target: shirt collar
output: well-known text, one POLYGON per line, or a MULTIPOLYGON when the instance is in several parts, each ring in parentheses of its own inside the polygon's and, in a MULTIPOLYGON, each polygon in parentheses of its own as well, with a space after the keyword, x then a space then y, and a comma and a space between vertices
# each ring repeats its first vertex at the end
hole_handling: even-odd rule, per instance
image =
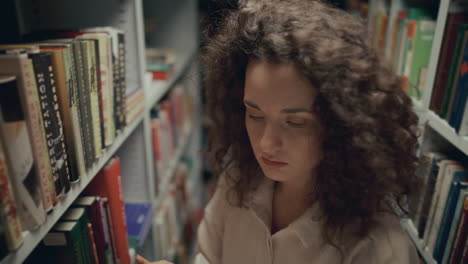
MULTIPOLYGON (((305 248, 311 247, 321 241, 321 236, 320 232, 321 228, 320 213, 318 203, 315 203, 310 207, 298 218, 285 228, 289 231, 295 233, 305 248)), ((264 176, 257 189, 251 192, 249 207, 265 225, 269 231, 271 230, 272 216, 272 203, 274 188, 274 181, 264 176)))

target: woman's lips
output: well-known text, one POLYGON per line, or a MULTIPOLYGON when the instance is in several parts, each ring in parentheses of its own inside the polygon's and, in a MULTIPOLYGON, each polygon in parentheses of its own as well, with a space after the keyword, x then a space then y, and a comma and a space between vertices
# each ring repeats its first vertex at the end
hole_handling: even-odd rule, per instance
POLYGON ((264 157, 261 158, 264 164, 271 167, 282 167, 288 164, 288 163, 277 161, 271 160, 264 157))

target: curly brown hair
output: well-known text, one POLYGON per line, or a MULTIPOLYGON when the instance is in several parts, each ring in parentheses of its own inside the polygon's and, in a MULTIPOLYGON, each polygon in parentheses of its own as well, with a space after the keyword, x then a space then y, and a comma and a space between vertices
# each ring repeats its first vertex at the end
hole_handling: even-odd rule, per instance
POLYGON ((390 210, 390 201, 397 201, 397 206, 402 207, 401 201, 415 190, 418 180, 415 172, 418 161, 416 154, 418 143, 417 117, 412 110, 411 100, 401 89, 401 81, 379 58, 375 50, 370 47, 365 24, 358 18, 319 0, 267 0, 247 2, 228 14, 217 35, 210 39, 203 51, 203 61, 208 115, 213 121, 208 152, 216 174, 225 173, 233 185, 232 189, 238 196, 238 206, 244 206, 249 192, 256 188, 262 175, 250 145, 244 121, 245 109, 243 102, 244 85, 247 63, 253 58, 276 63, 294 63, 319 91, 314 104, 315 110, 326 131, 326 137, 323 142, 323 159, 319 165, 315 187, 311 192, 323 212, 324 238, 334 245, 337 237, 349 223, 359 226, 356 234, 362 237, 372 228, 373 219, 377 213, 390 210), (228 173, 227 168, 234 165, 241 173, 228 173))

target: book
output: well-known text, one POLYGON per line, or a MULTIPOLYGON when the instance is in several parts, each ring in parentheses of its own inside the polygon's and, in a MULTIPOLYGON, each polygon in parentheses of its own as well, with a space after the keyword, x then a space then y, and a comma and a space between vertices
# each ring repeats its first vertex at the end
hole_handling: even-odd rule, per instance
POLYGON ((459 225, 462 218, 462 214, 464 202, 465 198, 468 197, 468 190, 466 189, 459 193, 453 218, 451 221, 450 226, 450 231, 445 248, 442 259, 442 263, 448 263, 455 239, 455 236, 457 232, 457 228, 459 225))
MULTIPOLYGON (((27 105, 26 117, 26 121, 28 125, 28 132, 30 135, 34 160, 36 173, 39 179, 44 208, 47 210, 51 209, 61 195, 60 191, 57 197, 54 186, 54 179, 52 173, 52 168, 49 156, 48 147, 46 142, 42 116, 40 113, 39 96, 37 91, 34 87, 34 90, 29 91, 29 97, 24 99, 24 109, 27 105)), ((8 46, 2 45, 1 49, 5 53, 27 53, 25 50, 17 49, 21 47, 13 46, 8 46)), ((27 48, 38 52, 38 47, 29 45, 27 48)), ((31 80, 31 85, 38 87, 35 80, 31 80)), ((5 71, 8 72, 12 69, 7 69, 5 64, 5 71)), ((34 76, 34 70, 32 70, 32 76, 34 76)), ((11 56, 16 56, 12 54, 11 56)))
POLYGON ((120 160, 118 157, 113 157, 108 163, 103 170, 100 171, 91 182, 84 191, 84 195, 95 195, 108 198, 110 214, 112 225, 112 229, 115 239, 116 256, 122 264, 130 264, 130 259, 128 251, 128 240, 126 222, 124 204, 121 186, 121 180, 120 171, 121 173, 120 160))
POLYGON ((88 224, 88 220, 84 208, 69 208, 61 218, 60 221, 65 222, 71 221, 79 224, 80 233, 81 237, 80 240, 83 253, 86 263, 94 264, 94 260, 93 251, 91 243, 91 239, 89 235, 88 224))
POLYGON ((102 210, 103 216, 103 221, 108 224, 104 224, 104 228, 107 239, 108 240, 110 244, 109 243, 110 254, 106 255, 107 261, 107 263, 117 263, 118 259, 117 254, 115 238, 113 231, 114 230, 109 206, 109 202, 107 198, 105 197, 101 197, 101 199, 102 203, 101 203, 103 211, 102 210))
POLYGON ((31 59, 30 60, 25 52, 21 54, 0 55, 0 73, 13 75, 17 78, 17 82, 2 88, 0 122, 0 137, 5 147, 5 151, 7 163, 12 165, 8 167, 11 178, 15 196, 15 200, 20 217, 22 226, 24 230, 33 230, 45 221, 45 213, 40 183, 41 180, 35 170, 35 167, 32 148, 36 147, 35 156, 40 159, 45 156, 41 127, 37 94, 37 88, 34 77, 34 72, 31 59))
POLYGON ((453 77, 457 80, 454 82, 453 91, 454 95, 447 111, 447 119, 450 125, 454 128, 456 132, 459 132, 462 118, 464 112, 468 94, 467 84, 468 86, 468 40, 465 39, 464 43, 460 50, 460 54, 459 61, 458 70, 453 77))
POLYGON ((439 61, 437 67, 432 96, 431 95, 430 109, 434 111, 436 114, 440 114, 442 106, 443 97, 448 83, 448 77, 449 79, 451 61, 455 51, 455 46, 457 39, 457 33, 459 25, 468 23, 468 16, 463 12, 448 12, 447 17, 442 44, 439 57, 439 61))
POLYGON ((37 88, 45 135, 45 138, 47 143, 56 193, 67 193, 71 188, 70 183, 72 180, 70 173, 63 131, 63 126, 59 109, 56 91, 55 78, 53 71, 51 59, 51 55, 46 53, 36 53, 30 52, 29 56, 32 60, 33 65, 36 78, 37 88))
POLYGON ((0 261, 5 257, 7 256, 9 252, 6 239, 5 228, 5 222, 3 218, 3 212, 0 212, 0 261))
POLYGON ((427 223, 422 236, 424 243, 427 245, 431 236, 431 232, 435 232, 434 221, 436 217, 434 216, 438 213, 438 208, 439 200, 443 183, 446 177, 448 177, 448 173, 445 171, 452 165, 456 166, 461 169, 461 167, 456 161, 447 159, 448 160, 442 160, 437 164, 439 167, 434 189, 434 193, 431 200, 430 204, 430 208, 429 212, 427 216, 427 223))
POLYGON ((86 214, 90 223, 92 223, 92 227, 94 238, 97 256, 99 263, 106 263, 107 255, 110 254, 110 242, 108 237, 105 233, 105 229, 104 225, 108 225, 104 218, 103 211, 104 210, 101 204, 101 198, 98 196, 84 196, 77 198, 72 206, 75 207, 80 207, 86 209, 86 214))
POLYGON ((451 227, 450 223, 454 216, 457 200, 460 192, 468 187, 468 170, 458 171, 454 172, 451 176, 451 180, 448 187, 449 188, 448 193, 445 204, 445 207, 442 211, 442 217, 440 222, 440 226, 435 242, 433 255, 436 260, 440 263, 442 260, 445 247, 451 227))
POLYGON ((431 55, 432 44, 436 25, 435 21, 431 20, 413 20, 408 23, 407 56, 407 60, 405 64, 405 76, 409 77, 410 86, 408 91, 410 96, 421 99, 423 94, 425 74, 424 74, 427 69, 431 55))
POLYGON ((451 185, 454 180, 458 181, 463 180, 468 176, 468 172, 461 165, 457 164, 450 164, 445 167, 444 175, 441 182, 438 191, 437 189, 439 195, 436 198, 433 218, 432 223, 433 223, 428 236, 426 240, 427 246, 429 248, 430 252, 434 252, 437 236, 439 233, 442 221, 443 214, 448 200, 449 190, 451 185))
POLYGON ((423 190, 421 190, 422 194, 422 202, 415 218, 415 224, 417 228, 418 232, 420 238, 423 238, 426 227, 428 221, 428 217, 430 213, 431 203, 435 188, 436 185, 439 168, 438 164, 441 160, 446 159, 446 156, 442 154, 434 152, 422 154, 430 159, 430 165, 429 174, 426 181, 425 181, 423 190))
POLYGON ((106 32, 92 31, 92 29, 88 29, 79 37, 97 40, 98 42, 99 70, 101 90, 102 96, 101 95, 102 114, 101 118, 103 126, 102 128, 104 137, 103 138, 103 146, 106 147, 111 145, 115 138, 115 121, 113 117, 114 115, 114 103, 112 99, 114 97, 112 63, 112 42, 111 35, 106 32))
POLYGON ((460 71, 460 67, 463 57, 463 51, 468 39, 468 24, 462 24, 458 26, 457 36, 457 40, 455 48, 454 55, 452 58, 450 71, 449 80, 444 96, 442 104, 442 108, 440 113, 440 117, 449 121, 450 117, 450 112, 451 106, 453 102, 453 98, 458 82, 458 78, 456 77, 460 71))
POLYGON ((86 172, 83 149, 83 142, 81 132, 77 100, 77 88, 73 80, 71 55, 72 49, 71 44, 44 43, 40 45, 41 51, 51 54, 52 61, 59 103, 59 108, 63 121, 63 125, 66 143, 67 151, 69 158, 71 170, 71 174, 74 179, 79 179, 80 176, 84 176, 86 172))
POLYGON ((52 257, 56 263, 63 263, 78 264, 87 263, 83 250, 82 243, 82 233, 80 225, 78 222, 58 222, 52 229, 44 238, 43 241, 44 246, 49 247, 52 257))
POLYGON ((94 40, 82 40, 82 55, 84 70, 85 86, 89 87, 90 113, 91 118, 92 122, 93 138, 95 158, 99 158, 102 153, 102 136, 100 114, 99 100, 98 87, 97 72, 96 51, 96 44, 94 40))
MULTIPOLYGON (((0 190, 2 191, 2 195, 0 197, 0 216, 3 222, 3 233, 5 237, 5 242, 9 250, 14 250, 18 248, 23 242, 22 229, 16 206, 15 204, 13 191, 8 173, 7 163, 5 158, 4 149, 0 140, 0 190)), ((16 81, 16 77, 9 77, 11 76, 4 77, 0 76, 0 90, 4 91, 1 86, 5 79, 9 79, 11 81, 16 81)))
POLYGON ((142 248, 150 229, 153 217, 153 207, 151 203, 125 203, 125 211, 127 222, 127 231, 129 240, 129 244, 131 248, 137 249, 142 248))
POLYGON ((464 249, 466 246, 467 237, 468 233, 468 197, 465 197, 462 216, 460 220, 459 224, 457 228, 457 232, 454 244, 453 243, 453 248, 450 257, 450 261, 449 263, 455 264, 459 263, 463 263, 461 261, 463 257, 464 249))

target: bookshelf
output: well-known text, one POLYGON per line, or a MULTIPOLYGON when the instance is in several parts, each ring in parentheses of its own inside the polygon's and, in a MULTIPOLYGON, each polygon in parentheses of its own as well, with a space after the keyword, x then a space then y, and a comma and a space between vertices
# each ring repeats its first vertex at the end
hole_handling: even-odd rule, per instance
POLYGON ((31 232, 27 231, 23 232, 24 243, 18 250, 13 252, 7 257, 0 262, 1 264, 12 263, 22 263, 29 255, 53 226, 70 206, 94 177, 106 164, 109 159, 115 154, 117 150, 141 122, 143 119, 143 115, 140 115, 132 124, 124 129, 116 139, 113 145, 106 149, 102 156, 89 172, 87 175, 80 177, 80 181, 72 185, 70 192, 62 198, 52 211, 48 215, 45 223, 35 230, 31 232))
MULTIPOLYGON (((412 97, 412 102, 415 112, 419 118, 421 127, 427 126, 431 131, 427 133, 424 132, 420 140, 421 146, 421 150, 440 151, 448 150, 457 152, 457 157, 466 162, 468 155, 468 136, 462 136, 456 133, 455 129, 451 127, 447 121, 443 119, 431 109, 431 101, 434 90, 439 61, 442 55, 442 47, 448 15, 452 12, 468 12, 466 1, 458 0, 433 0, 429 1, 409 0, 369 0, 369 11, 368 27, 373 37, 379 37, 379 30, 375 23, 378 19, 377 14, 384 11, 388 20, 385 26, 386 34, 385 33, 384 59, 387 63, 392 61, 399 60, 392 53, 392 34, 395 30, 395 26, 394 22, 398 15, 399 10, 406 9, 411 7, 424 8, 432 11, 435 16, 435 27, 424 86, 422 87, 423 93, 421 98, 412 97)), ((432 255, 433 253, 429 251, 424 242, 419 236, 414 224, 411 219, 402 219, 401 223, 403 227, 407 232, 417 248, 424 262, 432 264, 437 262, 432 255)))
MULTIPOLYGON (((79 182, 72 184, 71 190, 61 200, 48 215, 45 223, 31 232, 23 232, 24 241, 21 247, 1 260, 0 264, 22 263, 31 253, 84 189, 114 155, 121 158, 121 177, 124 202, 141 202, 152 203, 156 211, 168 192, 169 185, 178 164, 184 155, 198 155, 201 145, 200 107, 198 106, 191 124, 185 126, 185 130, 167 170, 162 177, 163 182, 157 182, 157 176, 155 171, 152 144, 150 111, 178 84, 182 82, 187 86, 193 86, 197 90, 195 104, 200 105, 200 89, 197 64, 199 36, 196 0, 157 1, 143 0, 98 1, 90 0, 77 1, 47 0, 41 1, 23 0, 9 1, 8 6, 16 9, 17 16, 10 18, 19 34, 23 35, 40 30, 59 30, 79 29, 93 27, 109 26, 123 31, 125 35, 126 85, 126 98, 139 89, 143 90, 144 98, 142 102, 144 110, 129 124, 117 134, 114 142, 103 153, 86 175, 81 175, 79 182), (174 72, 168 81, 149 81, 146 66, 145 49, 149 47, 173 48, 176 55, 174 72), (159 26, 152 31, 146 28, 147 20, 156 17, 159 26)), ((158 242, 153 227, 145 243, 144 249, 130 249, 131 258, 133 263, 135 254, 139 254, 150 259, 158 242)), ((191 183, 201 181, 202 162, 195 162, 193 170, 200 170, 189 179, 191 183)), ((0 25, 0 32, 9 32, 10 23, 0 25)))

